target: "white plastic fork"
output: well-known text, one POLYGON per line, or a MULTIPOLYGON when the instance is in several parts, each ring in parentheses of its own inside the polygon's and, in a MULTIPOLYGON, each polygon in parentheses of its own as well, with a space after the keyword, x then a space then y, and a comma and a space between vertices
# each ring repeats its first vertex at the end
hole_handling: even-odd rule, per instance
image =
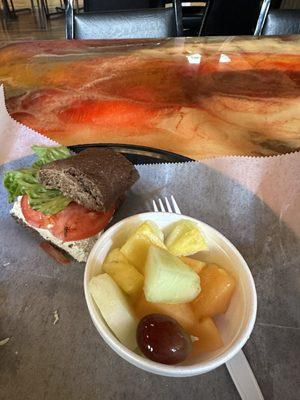
MULTIPOLYGON (((226 366, 231 377, 240 396, 242 400, 264 400, 264 398, 251 368, 242 350, 240 350, 233 358, 226 363, 226 366)), ((157 198, 158 206, 155 200, 152 201, 154 212, 168 212, 172 213, 181 214, 180 209, 173 195, 171 195, 170 202, 167 197, 164 197, 165 206, 161 198, 157 198)))

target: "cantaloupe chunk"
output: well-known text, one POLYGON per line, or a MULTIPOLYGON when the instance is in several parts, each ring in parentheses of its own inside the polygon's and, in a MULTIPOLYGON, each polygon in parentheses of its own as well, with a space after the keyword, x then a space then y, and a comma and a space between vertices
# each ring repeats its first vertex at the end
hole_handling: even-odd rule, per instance
POLYGON ((199 319, 206 317, 212 317, 226 312, 230 303, 231 298, 235 288, 235 279, 225 270, 214 264, 211 264, 204 267, 200 272, 201 286, 201 292, 192 303, 193 308, 196 315, 199 319))
POLYGON ((192 309, 189 303, 174 304, 158 303, 151 303, 146 300, 144 294, 142 294, 135 303, 134 310, 138 318, 140 319, 147 315, 154 313, 164 314, 175 319, 186 331, 190 331, 198 322, 192 309))
POLYGON ((142 290, 144 279, 143 275, 139 272, 138 272, 136 268, 131 265, 127 263, 119 262, 112 262, 108 263, 104 263, 103 268, 104 272, 108 273, 124 292, 130 296, 134 301, 139 294, 142 290))
POLYGON ((186 264, 190 267, 197 273, 199 274, 200 272, 206 264, 205 262, 198 260, 194 259, 190 257, 181 256, 180 259, 186 264))
POLYGON ((166 247, 163 242, 163 234, 159 229, 154 223, 146 220, 143 224, 141 224, 133 235, 129 237, 125 244, 121 247, 121 251, 131 264, 135 266, 143 274, 146 260, 148 253, 149 247, 152 245, 165 249, 166 247))
POLYGON ((191 356, 196 356, 206 352, 211 352, 217 350, 223 346, 223 342, 219 331, 212 318, 207 317, 203 319, 194 326, 192 330, 192 334, 197 340, 193 341, 191 356))

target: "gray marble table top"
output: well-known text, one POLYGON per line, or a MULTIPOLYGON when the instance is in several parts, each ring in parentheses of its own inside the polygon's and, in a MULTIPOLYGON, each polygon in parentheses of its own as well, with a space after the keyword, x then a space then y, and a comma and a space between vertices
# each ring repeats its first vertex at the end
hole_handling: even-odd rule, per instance
MULTIPOLYGON (((74 263, 64 266, 57 264, 38 248, 39 239, 17 224, 9 215, 9 207, 4 190, 1 185, 0 234, 0 340, 9 337, 9 342, 0 348, 0 398, 4 400, 49 400, 133 399, 164 400, 186 399, 233 400, 239 398, 225 366, 201 376, 177 379, 157 376, 141 371, 120 358, 100 338, 90 319, 83 294, 83 280, 84 264, 74 263), (54 310, 59 313, 59 321, 54 325, 54 310)), ((184 213, 200 219, 215 227, 231 240, 244 256, 250 267, 255 280, 258 296, 258 314, 254 330, 244 350, 266 399, 287 400, 300 400, 299 362, 300 358, 300 254, 299 239, 263 202, 234 182, 201 164, 168 165, 138 167, 142 177, 130 193, 115 217, 115 221, 129 215, 146 210, 149 199, 156 196, 173 193, 184 213)), ((30 158, 0 167, 2 172, 6 169, 28 164, 30 158)))

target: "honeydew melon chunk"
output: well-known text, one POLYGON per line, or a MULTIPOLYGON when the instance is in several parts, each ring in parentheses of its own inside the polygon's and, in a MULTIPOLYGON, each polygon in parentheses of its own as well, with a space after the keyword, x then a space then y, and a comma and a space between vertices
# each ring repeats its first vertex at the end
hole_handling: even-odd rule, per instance
POLYGON ((204 238, 197 224, 192 221, 188 220, 182 220, 177 223, 173 229, 168 235, 166 239, 165 243, 168 249, 173 255, 178 256, 186 256, 194 254, 202 250, 206 250, 207 246, 204 238))
POLYGON ((189 302, 196 298, 200 292, 200 276, 178 258, 174 256, 165 250, 154 246, 150 246, 145 267, 144 293, 147 301, 158 303, 168 303, 172 304, 189 302))
POLYGON ((92 278, 89 283, 89 290, 103 317, 109 327, 122 344, 124 344, 129 349, 133 350, 137 347, 136 338, 136 334, 137 322, 133 312, 124 294, 112 278, 106 273, 104 273, 92 278))
POLYGON ((121 251, 128 260, 130 264, 134 265, 143 275, 144 272, 144 268, 148 252, 150 245, 154 245, 165 249, 166 247, 161 239, 163 238, 162 233, 159 229, 152 221, 146 221, 141 224, 133 235, 129 237, 125 244, 121 247, 121 251))

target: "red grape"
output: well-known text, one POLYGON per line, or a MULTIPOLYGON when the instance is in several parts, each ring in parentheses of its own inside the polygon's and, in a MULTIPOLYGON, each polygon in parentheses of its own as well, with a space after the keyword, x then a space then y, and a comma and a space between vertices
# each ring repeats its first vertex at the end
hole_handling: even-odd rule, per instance
POLYGON ((192 346, 190 337, 176 320, 168 316, 160 314, 150 314, 141 319, 137 328, 137 342, 140 349, 147 358, 157 362, 170 365, 179 363, 185 360, 190 351, 192 346))

